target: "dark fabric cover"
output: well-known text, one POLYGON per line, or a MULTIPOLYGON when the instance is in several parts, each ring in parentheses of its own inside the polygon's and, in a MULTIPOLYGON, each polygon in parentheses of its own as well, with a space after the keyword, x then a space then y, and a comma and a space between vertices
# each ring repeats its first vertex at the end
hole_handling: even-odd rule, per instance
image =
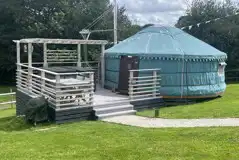
POLYGON ((37 123, 41 122, 48 121, 48 104, 44 97, 36 97, 38 98, 34 98, 30 99, 26 105, 25 115, 26 121, 33 123, 37 123))

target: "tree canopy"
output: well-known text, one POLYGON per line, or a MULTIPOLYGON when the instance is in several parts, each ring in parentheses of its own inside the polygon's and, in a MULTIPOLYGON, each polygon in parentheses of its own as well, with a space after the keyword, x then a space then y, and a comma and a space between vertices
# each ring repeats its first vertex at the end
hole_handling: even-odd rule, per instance
MULTIPOLYGON (((109 0, 6 0, 0 0, 0 83, 4 83, 15 82, 16 60, 15 45, 11 40, 26 38, 63 38, 80 39, 82 38, 78 31, 83 29, 108 9, 112 8, 112 5, 109 0)), ((216 0, 193 0, 185 15, 180 17, 176 25, 178 27, 193 25, 193 27, 184 31, 210 44, 220 50, 228 54, 228 68, 238 68, 239 66, 239 15, 231 16, 226 18, 221 18, 229 15, 233 15, 239 11, 238 5, 229 0, 227 0, 223 3, 216 0), (220 18, 222 19, 211 23, 203 24, 199 26, 193 24, 207 21, 216 18, 220 18)), ((140 30, 153 24, 148 24, 142 27, 132 24, 125 12, 125 8, 118 8, 118 20, 119 24, 118 28, 119 40, 123 40, 140 30)), ((103 19, 89 29, 113 29, 113 12, 109 11, 105 15, 103 19)), ((103 32, 101 33, 94 33, 91 37, 91 39, 105 39, 109 41, 113 41, 113 36, 112 32, 103 32)), ((90 51, 89 60, 93 60, 97 57, 94 52, 90 51)), ((42 58, 42 53, 36 53, 35 58, 42 58)), ((27 55, 22 55, 23 60, 27 55)))
MULTIPOLYGON (((108 0, 36 0, 0 0, 0 83, 14 82, 15 78, 15 66, 16 60, 15 45, 11 40, 26 38, 59 38, 80 39, 82 38, 79 32, 81 30, 93 21, 112 6, 108 0)), ((135 33, 139 30, 139 26, 133 25, 125 13, 125 8, 118 8, 119 34, 119 40, 122 40, 135 33)), ((91 29, 113 29, 113 14, 111 10, 100 22, 95 24, 91 29)), ((113 33, 103 32, 105 33, 96 33, 91 36, 91 39, 105 39, 109 41, 113 40, 113 33)))
POLYGON ((194 0, 192 3, 191 8, 188 8, 185 16, 180 17, 176 25, 177 27, 181 27, 193 25, 191 29, 187 28, 185 31, 194 36, 210 44, 220 50, 228 54, 228 68, 239 68, 239 45, 238 47, 239 41, 239 15, 234 14, 239 11, 238 5, 229 0, 227 0, 223 3, 216 0, 206 0, 208 1, 200 0, 194 0), (198 26, 195 24, 208 21, 217 18, 222 18, 210 23, 205 23, 198 26), (231 16, 227 17, 228 15, 233 15, 235 16, 231 16))

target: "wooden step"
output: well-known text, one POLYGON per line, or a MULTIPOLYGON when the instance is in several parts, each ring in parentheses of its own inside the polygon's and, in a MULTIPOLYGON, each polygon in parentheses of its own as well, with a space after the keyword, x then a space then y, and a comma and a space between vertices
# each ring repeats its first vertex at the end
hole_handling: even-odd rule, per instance
POLYGON ((95 113, 96 115, 105 114, 117 112, 133 110, 134 109, 133 105, 129 105, 131 104, 127 105, 116 106, 112 107, 114 106, 101 108, 94 109, 95 111, 95 113))
POLYGON ((122 101, 115 101, 109 102, 102 104, 97 104, 92 107, 95 109, 108 108, 118 106, 126 105, 130 105, 130 102, 128 100, 124 100, 122 101))
POLYGON ((119 116, 126 115, 135 115, 136 113, 136 111, 134 110, 130 110, 126 111, 116 112, 105 114, 103 114, 97 115, 97 117, 99 120, 107 118, 119 116))

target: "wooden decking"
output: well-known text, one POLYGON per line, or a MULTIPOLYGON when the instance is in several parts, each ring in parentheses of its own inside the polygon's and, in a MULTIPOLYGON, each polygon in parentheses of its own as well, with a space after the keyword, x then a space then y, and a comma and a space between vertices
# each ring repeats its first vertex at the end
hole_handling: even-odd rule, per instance
POLYGON ((125 95, 121 95, 116 93, 114 93, 110 90, 104 89, 98 86, 97 85, 96 93, 95 91, 94 97, 94 101, 93 105, 96 106, 107 104, 114 103, 125 102, 129 102, 129 97, 125 95))

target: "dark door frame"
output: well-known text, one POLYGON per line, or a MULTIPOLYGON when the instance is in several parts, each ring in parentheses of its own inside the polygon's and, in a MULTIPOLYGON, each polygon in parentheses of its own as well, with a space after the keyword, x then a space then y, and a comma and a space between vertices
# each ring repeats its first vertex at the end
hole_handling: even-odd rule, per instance
MULTIPOLYGON (((118 87, 118 91, 122 94, 127 94, 128 96, 129 80, 129 70, 138 70, 139 68, 139 57, 137 56, 129 56, 125 55, 127 56, 121 56, 120 61, 119 79, 118 87)), ((137 77, 138 77, 138 72, 134 72, 134 76, 137 77)))

